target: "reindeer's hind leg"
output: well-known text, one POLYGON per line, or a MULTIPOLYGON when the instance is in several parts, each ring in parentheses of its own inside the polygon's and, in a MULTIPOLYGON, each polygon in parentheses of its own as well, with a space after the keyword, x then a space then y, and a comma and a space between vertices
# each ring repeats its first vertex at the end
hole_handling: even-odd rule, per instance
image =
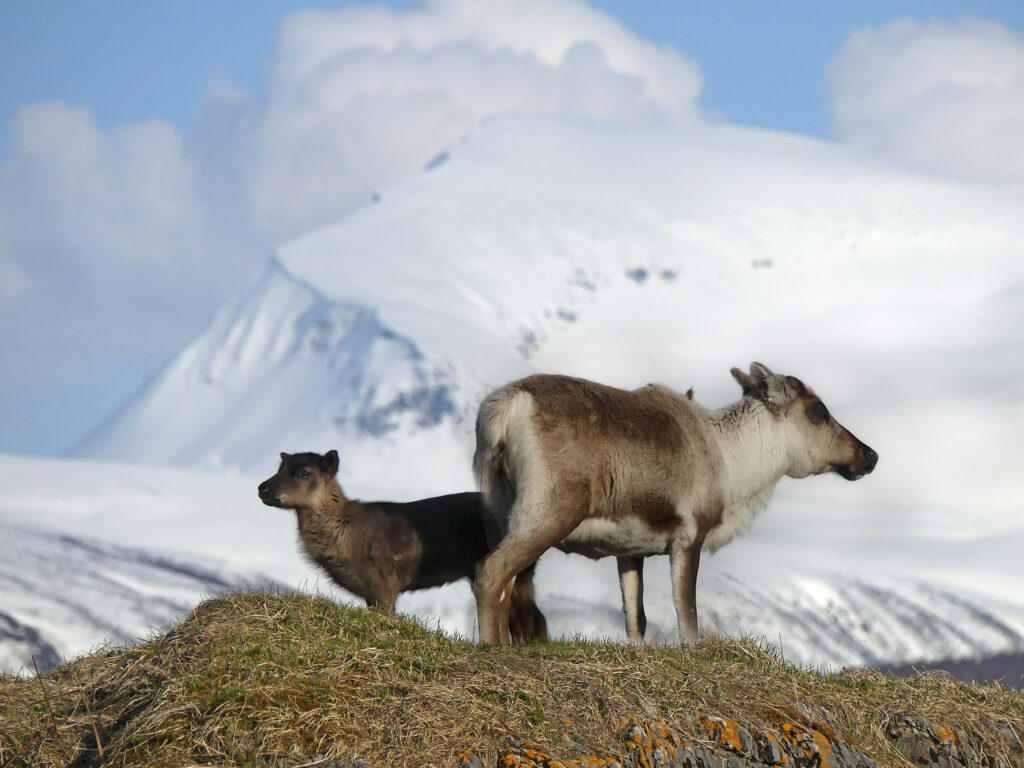
POLYGON ((515 575, 534 563, 544 552, 571 532, 580 522, 585 506, 572 499, 559 498, 556 493, 533 496, 543 500, 553 499, 555 504, 541 504, 518 497, 511 510, 509 530, 504 539, 478 563, 475 586, 477 600, 480 641, 484 643, 499 643, 507 632, 499 602, 503 590, 515 575))
POLYGON ((643 570, 644 558, 640 556, 625 556, 616 558, 622 596, 626 630, 629 641, 633 643, 643 643, 645 634, 647 622, 643 602, 643 570))
MULTIPOLYGON (((533 563, 517 575, 504 589, 502 602, 503 622, 508 628, 508 636, 503 638, 503 642, 520 642, 528 640, 548 640, 546 618, 536 604, 533 577, 536 563, 533 563)), ((471 586, 476 595, 476 581, 475 576, 471 580, 471 586)))
POLYGON ((510 625, 510 617, 512 609, 512 593, 517 579, 514 575, 506 584, 502 591, 499 605, 501 610, 499 610, 500 620, 499 624, 501 632, 500 642, 503 644, 510 644, 512 640, 510 625))
POLYGON ((507 626, 509 601, 501 599, 512 586, 512 580, 517 572, 551 545, 528 540, 524 541, 507 536, 501 543, 478 563, 474 588, 477 601, 480 642, 485 643, 509 642, 507 626))

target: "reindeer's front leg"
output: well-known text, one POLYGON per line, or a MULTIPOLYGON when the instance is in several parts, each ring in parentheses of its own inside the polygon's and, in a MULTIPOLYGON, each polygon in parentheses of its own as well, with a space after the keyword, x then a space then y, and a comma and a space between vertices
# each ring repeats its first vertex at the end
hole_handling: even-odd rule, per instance
POLYGON ((626 631, 628 640, 633 643, 643 643, 647 622, 643 602, 643 568, 644 558, 640 556, 624 556, 616 558, 623 603, 626 631))
POLYGON ((698 636, 698 629, 696 605, 696 582, 703 537, 699 537, 691 542, 675 542, 670 550, 670 563, 674 600, 680 637, 684 644, 690 644, 696 641, 698 636))

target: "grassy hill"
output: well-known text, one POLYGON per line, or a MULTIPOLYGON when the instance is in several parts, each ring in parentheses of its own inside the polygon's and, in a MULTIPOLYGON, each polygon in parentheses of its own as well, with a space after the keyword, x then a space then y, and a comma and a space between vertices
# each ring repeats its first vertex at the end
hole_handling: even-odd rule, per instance
POLYGON ((863 670, 825 677, 787 664, 755 642, 709 639, 689 648, 640 648, 580 641, 489 648, 439 634, 408 619, 304 596, 246 593, 211 599, 167 633, 132 648, 103 649, 36 679, 0 676, 0 766, 330 766, 349 762, 379 766, 456 766, 472 755, 493 766, 511 737, 534 747, 503 758, 506 765, 586 765, 588 755, 621 759, 634 746, 623 734, 654 728, 673 744, 693 743, 739 755, 743 733, 767 743, 800 737, 821 753, 810 764, 831 765, 819 745, 846 745, 880 765, 910 765, 893 738, 893 714, 912 713, 949 743, 980 748, 993 764, 1024 765, 1024 753, 1015 751, 1013 725, 1024 723, 1024 694, 991 685, 967 685, 939 675, 901 679, 863 670), (564 756, 564 762, 543 762, 545 751, 564 756))

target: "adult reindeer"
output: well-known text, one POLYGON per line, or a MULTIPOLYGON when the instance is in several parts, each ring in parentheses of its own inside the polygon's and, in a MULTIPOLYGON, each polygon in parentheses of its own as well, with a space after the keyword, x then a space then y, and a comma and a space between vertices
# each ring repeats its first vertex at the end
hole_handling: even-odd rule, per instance
POLYGON ((753 363, 748 376, 735 367, 731 372, 744 391, 741 401, 711 412, 684 395, 654 384, 631 392, 576 378, 541 374, 514 382, 486 397, 478 413, 474 470, 489 511, 504 538, 478 565, 475 585, 481 642, 499 642, 505 631, 499 598, 517 574, 552 546, 596 558, 614 555, 618 560, 628 638, 642 640, 645 623, 641 606, 643 556, 669 554, 679 633, 685 643, 697 639, 696 580, 701 549, 717 550, 749 525, 783 475, 799 478, 831 471, 853 481, 872 471, 879 456, 833 419, 819 397, 796 377, 776 375, 760 363, 753 363))

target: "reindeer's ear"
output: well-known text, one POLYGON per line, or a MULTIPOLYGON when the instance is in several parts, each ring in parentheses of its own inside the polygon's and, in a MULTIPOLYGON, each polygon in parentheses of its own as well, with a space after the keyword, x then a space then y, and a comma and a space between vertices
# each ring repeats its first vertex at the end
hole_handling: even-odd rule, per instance
POLYGON ((284 462, 291 458, 291 455, 287 453, 281 451, 280 456, 280 457, 283 463, 284 462))
POLYGON ((749 396, 762 399, 767 395, 767 388, 764 381, 758 381, 744 373, 738 368, 731 368, 732 375, 740 385, 743 391, 743 396, 749 396))
POLYGON ((756 380, 764 380, 774 375, 771 370, 762 364, 757 362, 753 362, 750 367, 750 375, 756 380))
POLYGON ((324 455, 323 460, 324 468, 328 475, 332 477, 336 475, 339 467, 339 458, 336 450, 331 450, 324 455))

